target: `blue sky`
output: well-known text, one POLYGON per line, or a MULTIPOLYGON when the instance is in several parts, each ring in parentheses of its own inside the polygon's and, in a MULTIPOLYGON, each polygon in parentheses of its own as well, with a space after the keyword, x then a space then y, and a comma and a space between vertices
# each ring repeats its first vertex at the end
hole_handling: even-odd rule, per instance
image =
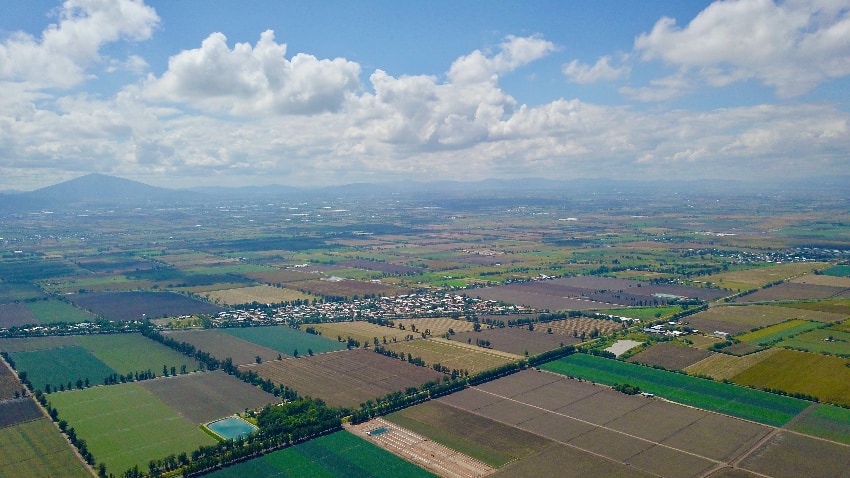
POLYGON ((95 171, 163 186, 277 184, 312 186, 368 181, 509 178, 524 177, 646 179, 744 178, 763 179, 844 174, 850 170, 850 107, 850 1, 790 1, 516 2, 276 1, 0 0, 0 167, 0 189, 32 189, 95 171))

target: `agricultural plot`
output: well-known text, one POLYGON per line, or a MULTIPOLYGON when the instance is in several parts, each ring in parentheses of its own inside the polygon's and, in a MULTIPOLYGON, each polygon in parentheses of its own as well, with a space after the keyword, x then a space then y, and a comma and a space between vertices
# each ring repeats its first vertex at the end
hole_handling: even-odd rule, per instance
POLYGON ((25 303, 13 303, 0 304, 0 328, 8 328, 39 323, 35 316, 25 303))
POLYGON ((693 375, 702 375, 709 376, 717 380, 730 379, 736 375, 754 366, 779 351, 779 349, 771 348, 743 356, 737 356, 720 353, 713 354, 706 358, 698 362, 683 369, 687 373, 693 375))
POLYGON ((641 307, 619 308, 598 310, 599 313, 622 317, 626 317, 645 321, 649 321, 667 318, 682 310, 680 306, 668 306, 664 307, 641 307))
POLYGON ((850 277, 846 276, 820 275, 815 275, 811 274, 793 279, 789 282, 795 283, 843 288, 850 288, 850 277))
POLYGON ((393 320, 396 328, 404 327, 404 332, 413 330, 411 326, 416 328, 415 334, 429 330, 431 336, 443 336, 451 329, 456 332, 464 332, 473 330, 475 324, 463 319, 443 317, 431 318, 401 319, 393 320))
POLYGON ((580 478, 592 476, 602 476, 610 478, 647 478, 655 476, 641 471, 622 463, 617 463, 608 459, 589 453, 584 452, 573 447, 559 444, 553 444, 543 449, 536 454, 525 459, 513 463, 498 470, 490 476, 494 478, 508 478, 522 476, 557 476, 565 478, 580 478))
POLYGON ((53 476, 88 478, 92 476, 74 452, 65 438, 61 436, 55 425, 48 418, 43 418, 0 429, 0 450, 0 476, 20 478, 38 478, 53 476))
POLYGON ((786 304, 780 306, 796 309, 824 312, 830 314, 835 314, 833 321, 843 320, 850 317, 850 300, 846 299, 832 299, 806 302, 794 302, 786 304))
POLYGON ((137 383, 129 383, 104 387, 95 387, 83 390, 49 395, 49 401, 59 412, 59 416, 75 429, 78 436, 86 441, 88 448, 97 460, 106 464, 108 471, 118 474, 136 465, 145 470, 150 460, 182 452, 190 453, 202 445, 213 445, 215 440, 203 432, 195 425, 185 420, 158 398, 137 383))
POLYGON ((713 307, 690 316, 685 319, 690 326, 704 333, 709 334, 717 330, 727 332, 734 335, 754 329, 773 325, 793 319, 809 320, 821 322, 830 322, 836 319, 834 314, 783 307, 762 305, 748 305, 746 306, 733 306, 713 307))
POLYGON ((430 367, 438 363, 450 369, 466 370, 471 374, 494 368, 508 363, 517 360, 518 356, 512 357, 506 354, 497 354, 480 347, 471 347, 465 343, 455 344, 450 341, 425 339, 399 342, 386 345, 385 348, 397 353, 421 358, 430 367))
POLYGON ((262 361, 274 360, 281 356, 281 352, 235 337, 220 330, 209 329, 205 330, 163 331, 164 335, 178 341, 188 343, 220 360, 231 358, 235 365, 255 363, 258 355, 262 361))
POLYGON ((829 405, 821 404, 813 407, 799 417, 791 424, 790 429, 795 431, 822 438, 839 442, 850 445, 850 410, 840 407, 829 405))
POLYGON ((292 356, 299 355, 307 355, 310 350, 314 353, 321 353, 346 349, 346 345, 326 338, 283 326, 267 326, 261 327, 227 328, 220 330, 224 333, 279 352, 283 354, 292 356))
POLYGON ((761 289, 751 294, 737 298, 733 301, 737 303, 760 302, 767 302, 797 300, 826 299, 837 297, 846 297, 847 289, 842 287, 836 287, 820 285, 805 284, 785 282, 765 289, 761 289))
POLYGON ((815 353, 825 353, 835 355, 850 355, 850 333, 842 330, 838 330, 831 328, 813 330, 781 341, 777 346, 797 349, 815 353))
POLYGON ((579 338, 583 335, 588 336, 595 331, 600 334, 605 335, 623 328, 623 324, 610 320, 596 319, 583 317, 571 318, 542 323, 535 325, 535 332, 542 333, 548 333, 550 328, 554 334, 579 338))
POLYGON ((95 293, 76 294, 68 297, 75 303, 109 320, 120 321, 139 320, 144 317, 151 318, 174 316, 216 313, 223 310, 221 307, 169 292, 99 292, 95 293))
POLYGON ((795 319, 736 336, 735 338, 743 342, 761 345, 767 345, 777 341, 803 333, 824 325, 821 323, 795 319))
POLYGON ((844 445, 784 431, 780 431, 763 446, 742 460, 739 466, 747 470, 778 478, 817 477, 845 477, 850 466, 850 447, 844 445))
POLYGON ((304 281, 315 279, 316 275, 308 272, 290 269, 267 269, 269 270, 251 272, 244 274, 245 276, 261 282, 264 282, 268 284, 281 284, 304 281))
POLYGON ((31 397, 22 398, 0 401, 0 429, 33 420, 46 417, 41 410, 31 397))
POLYGON ((713 467, 727 463, 755 445, 771 431, 769 427, 669 402, 622 394, 609 388, 528 370, 521 372, 439 399, 443 402, 516 427, 541 437, 557 441, 581 451, 634 469, 636 473, 644 472, 657 476, 685 477, 700 476, 713 467))
POLYGON ((46 297, 43 291, 37 287, 28 283, 8 282, 0 281, 0 304, 4 304, 16 302, 23 302, 28 300, 41 299, 46 297))
POLYGON ((618 384, 630 384, 673 401, 745 419, 781 427, 809 405, 806 401, 713 381, 584 354, 575 354, 540 367, 553 372, 611 385, 618 384))
POLYGON ((388 274, 398 275, 409 274, 415 274, 423 271, 423 268, 389 263, 377 261, 373 261, 357 259, 350 259, 352 260, 341 261, 336 264, 346 267, 351 267, 382 272, 388 274))
POLYGON ((730 380, 744 385, 782 390, 791 393, 800 393, 817 397, 822 401, 850 406, 850 360, 839 357, 782 349, 764 360, 735 376, 730 380))
POLYGON ((692 365, 712 355, 710 352, 668 342, 661 342, 655 344, 644 350, 628 358, 627 362, 640 363, 652 366, 660 366, 669 370, 680 370, 692 365))
POLYGON ((300 395, 321 398, 330 406, 352 407, 395 391, 402 391, 409 387, 415 387, 432 380, 440 380, 444 375, 428 368, 419 367, 397 359, 393 359, 367 350, 360 349, 278 361, 267 362, 257 365, 247 365, 238 367, 243 371, 253 370, 262 377, 270 379, 275 383, 285 385, 296 390, 300 395))
POLYGON ((215 419, 243 412, 246 408, 251 409, 259 408, 269 403, 278 403, 280 399, 221 371, 215 371, 176 376, 164 379, 139 382, 142 386, 174 410, 187 421, 197 424, 205 423, 215 419))
POLYGON ((362 297, 366 295, 381 296, 392 296, 409 293, 409 290, 391 285, 374 282, 367 282, 347 279, 339 280, 312 280, 299 282, 290 286, 292 288, 311 295, 330 297, 344 297, 349 298, 362 297))
POLYGON ((210 301, 229 305, 244 304, 249 304, 255 302, 262 304, 272 304, 298 300, 311 300, 314 296, 290 289, 274 287, 269 285, 258 285, 256 286, 233 288, 212 291, 202 294, 210 301))
POLYGON ((163 365, 170 371, 174 367, 178 372, 185 367, 187 372, 196 371, 199 366, 197 361, 136 333, 128 334, 91 335, 76 337, 76 341, 109 367, 121 374, 132 372, 150 370, 160 376, 163 365))
POLYGON ((16 374, 8 368, 4 361, 0 360, 0 400, 4 400, 15 397, 15 392, 21 393, 24 389, 22 384, 20 383, 16 374))
MULTIPOLYGON (((332 340, 345 341, 349 337, 362 343, 373 344, 376 337, 381 344, 385 338, 387 342, 400 341, 405 339, 411 332, 408 330, 401 330, 395 327, 382 326, 363 321, 357 321, 353 322, 333 322, 314 324, 307 324, 300 327, 302 331, 309 327, 314 329, 324 337, 332 340)), ((423 328, 417 328, 417 330, 426 330, 423 328)))
POLYGON ((214 478, 241 478, 247 476, 262 478, 293 478, 308 477, 335 478, 360 477, 393 478, 400 477, 423 478, 436 476, 347 431, 340 431, 242 463, 217 471, 207 476, 214 478))
POLYGON ((0 338, 0 351, 4 351, 9 353, 41 350, 77 345, 76 338, 72 336, 47 336, 43 337, 13 338, 0 338))
MULTIPOLYGON (((534 331, 529 331, 527 327, 482 329, 478 332, 470 332, 460 333, 450 337, 450 340, 475 344, 479 339, 489 342, 488 348, 494 349, 517 355, 535 355, 567 345, 579 342, 578 338, 553 333, 538 333, 534 331)), ((547 324, 537 324, 535 328, 547 329, 547 324)))
POLYGON ((53 390, 77 386, 77 380, 83 381, 88 380, 90 384, 102 384, 105 378, 117 372, 105 364, 87 350, 79 345, 71 345, 66 347, 13 353, 10 355, 16 363, 16 369, 20 372, 25 372, 29 381, 38 389, 46 391, 48 386, 53 390))
POLYGON ((40 324, 50 324, 58 322, 70 322, 75 323, 93 321, 97 318, 93 314, 62 301, 52 299, 48 300, 31 302, 26 305, 40 324))
POLYGON ((825 275, 843 277, 850 277, 850 265, 837 265, 832 267, 830 267, 820 272, 825 275))
POLYGON ((515 460, 529 456, 552 442, 539 436, 499 422, 435 400, 423 403, 386 416, 386 420, 426 437, 441 444, 496 468, 500 467, 515 460))
POLYGON ((760 287, 769 283, 779 281, 809 273, 814 269, 819 269, 828 265, 824 263, 786 263, 735 271, 725 272, 720 274, 710 275, 703 278, 704 281, 709 281, 721 287, 740 290, 746 290, 760 287))
POLYGON ((79 271, 74 265, 62 259, 25 259, 23 260, 8 260, 0 261, 0 278, 17 282, 27 282, 56 277, 71 275, 79 271))

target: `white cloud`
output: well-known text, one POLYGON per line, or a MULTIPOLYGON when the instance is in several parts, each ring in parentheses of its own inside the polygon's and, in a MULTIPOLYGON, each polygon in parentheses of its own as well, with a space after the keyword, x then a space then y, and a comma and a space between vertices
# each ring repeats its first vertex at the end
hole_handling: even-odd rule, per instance
POLYGON ((685 69, 710 86, 724 86, 739 81, 756 80, 775 89, 780 97, 798 96, 806 93, 822 82, 850 75, 850 12, 845 1, 790 1, 775 3, 770 0, 730 0, 714 2, 698 15, 685 27, 679 27, 674 19, 664 17, 656 23, 651 32, 642 34, 635 39, 635 49, 644 61, 659 59, 671 65, 685 69))
POLYGON ((106 69, 106 72, 111 73, 122 71, 127 71, 136 74, 140 74, 147 70, 149 66, 147 62, 142 57, 135 55, 130 55, 125 61, 121 61, 114 59, 110 59, 109 65, 106 69))
POLYGON ((596 63, 592 66, 574 60, 563 66, 562 71, 570 80, 576 83, 583 84, 594 83, 601 80, 613 80, 628 76, 630 68, 624 65, 619 67, 610 66, 611 56, 603 56, 598 59, 596 63))
POLYGON ((83 81, 87 75, 86 71, 89 66, 101 60, 99 51, 103 45, 123 39, 137 41, 149 38, 159 21, 154 9, 145 5, 141 0, 67 0, 58 11, 59 23, 48 26, 38 38, 23 32, 17 32, 0 44, 0 79, 25 82, 30 88, 71 87, 83 81))
POLYGON ((230 50, 223 34, 213 33, 203 41, 200 48, 182 52, 170 58, 168 69, 160 78, 150 76, 145 83, 144 96, 151 100, 184 103, 201 110, 239 115, 270 114, 305 114, 338 110, 347 95, 359 87, 360 65, 341 58, 320 60, 311 55, 298 53, 290 61, 285 58, 286 44, 276 44, 274 33, 270 30, 263 33, 254 47, 247 43, 238 43, 230 50))
POLYGON ((489 56, 484 52, 477 50, 454 61, 449 70, 448 75, 449 80, 455 84, 465 84, 487 82, 493 81, 493 77, 516 69, 524 65, 543 57, 556 50, 555 45, 539 36, 519 37, 510 35, 499 46, 499 53, 489 56))

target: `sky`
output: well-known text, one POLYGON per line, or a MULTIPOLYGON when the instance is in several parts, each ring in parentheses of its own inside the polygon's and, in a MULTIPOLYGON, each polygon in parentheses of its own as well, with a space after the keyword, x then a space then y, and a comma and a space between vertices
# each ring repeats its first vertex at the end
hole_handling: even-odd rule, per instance
POLYGON ((137 0, 0 0, 0 190, 32 190, 93 172, 123 177, 162 187, 281 185, 308 187, 365 182, 539 178, 557 179, 604 178, 621 180, 774 179, 848 175, 850 165, 850 0, 592 1, 433 0, 428 2, 313 0, 307 1, 137 0))

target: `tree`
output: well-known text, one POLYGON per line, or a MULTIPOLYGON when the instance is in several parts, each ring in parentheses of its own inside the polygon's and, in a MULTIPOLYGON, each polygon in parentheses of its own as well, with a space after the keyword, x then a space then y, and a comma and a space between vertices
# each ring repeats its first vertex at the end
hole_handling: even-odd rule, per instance
POLYGON ((262 357, 259 355, 258 354, 255 358, 255 363, 259 364, 262 363, 262 357))
POLYGON ((296 358, 298 358, 299 354, 297 349, 295 349, 293 353, 293 357, 296 358))

